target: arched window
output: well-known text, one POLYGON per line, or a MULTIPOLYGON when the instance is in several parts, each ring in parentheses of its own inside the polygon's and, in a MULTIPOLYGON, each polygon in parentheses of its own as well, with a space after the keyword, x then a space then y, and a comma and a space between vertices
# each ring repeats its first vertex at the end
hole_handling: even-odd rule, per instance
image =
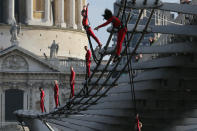
POLYGON ((33 9, 34 13, 32 14, 34 14, 34 18, 39 19, 40 19, 44 18, 45 4, 45 0, 33 0, 33 9))

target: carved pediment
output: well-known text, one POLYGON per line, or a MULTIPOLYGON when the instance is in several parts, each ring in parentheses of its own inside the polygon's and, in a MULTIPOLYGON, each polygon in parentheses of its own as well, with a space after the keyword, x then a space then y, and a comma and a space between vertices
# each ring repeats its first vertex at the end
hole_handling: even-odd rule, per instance
POLYGON ((2 70, 7 71, 28 71, 28 64, 26 60, 21 56, 17 55, 10 55, 6 57, 3 61, 2 66, 2 70))
POLYGON ((0 69, 3 71, 7 71, 26 72, 26 71, 31 72, 59 72, 59 70, 55 67, 43 59, 29 51, 26 50, 18 46, 13 46, 1 51, 0 56, 0 65, 1 65, 0 69))

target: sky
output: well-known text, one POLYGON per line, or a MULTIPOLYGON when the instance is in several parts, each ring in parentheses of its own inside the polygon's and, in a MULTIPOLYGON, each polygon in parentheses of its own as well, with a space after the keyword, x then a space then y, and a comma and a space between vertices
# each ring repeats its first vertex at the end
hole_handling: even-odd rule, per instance
MULTIPOLYGON (((87 3, 89 3, 89 17, 90 25, 92 28, 93 29, 97 26, 105 22, 105 20, 103 20, 102 14, 103 14, 105 9, 107 8, 112 10, 113 12, 113 3, 117 0, 87 0, 87 3)), ((106 32, 106 28, 108 27, 104 27, 100 29, 98 30, 100 31, 97 31, 93 30, 95 34, 101 42, 104 46, 105 45, 109 35, 110 34, 106 32)), ((175 3, 179 3, 180 0, 162 0, 162 2, 168 2, 175 3)), ((95 41, 93 39, 92 42, 95 48, 96 44, 97 45, 95 41)))

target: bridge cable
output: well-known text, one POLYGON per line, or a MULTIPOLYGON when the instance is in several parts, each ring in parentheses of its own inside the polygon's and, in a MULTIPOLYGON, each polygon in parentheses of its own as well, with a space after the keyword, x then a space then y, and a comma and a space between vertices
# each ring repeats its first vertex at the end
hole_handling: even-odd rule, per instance
MULTIPOLYGON (((95 73, 97 69, 101 63, 102 60, 104 56, 105 52, 103 53, 102 53, 100 58, 97 64, 97 65, 91 75, 89 79, 88 80, 89 83, 91 81, 91 79, 95 73)), ((112 30, 112 31, 107 41, 107 43, 104 48, 104 51, 106 51, 108 46, 109 46, 110 41, 112 37, 114 30, 113 32, 114 27, 112 30)), ((106 69, 110 63, 112 59, 112 56, 111 56, 107 64, 106 65, 105 69, 103 70, 106 70, 106 69)), ((102 73, 96 82, 97 83, 103 75, 105 71, 102 72, 102 73)), ((122 9, 121 7, 118 12, 117 16, 118 18, 122 9)), ((82 97, 84 98, 80 98, 82 99, 78 102, 80 102, 86 97, 82 97)), ((93 86, 89 91, 89 93, 92 89, 93 91, 93 86)), ((82 90, 78 93, 81 94, 82 90)), ((71 101, 73 102, 76 97, 71 101)))
MULTIPOLYGON (((133 73, 133 69, 131 63, 132 61, 128 63, 128 67, 129 77, 130 79, 129 80, 131 89, 132 99, 133 102, 135 115, 137 114, 137 109, 135 95, 134 83, 133 78, 134 77, 133 73)), ((130 51, 129 51, 127 46, 125 41, 126 54, 127 60, 128 62, 129 60, 129 56, 128 51, 130 54, 130 51)), ((127 34, 127 39, 126 40, 130 39, 129 38, 128 33, 127 34)), ((127 22, 125 26, 127 27, 127 22)), ((124 17, 125 19, 126 22, 126 17, 124 17)), ((130 43, 127 44, 130 45, 130 43)))
POLYGON ((92 42, 90 38, 90 36, 87 30, 86 32, 89 43, 90 48, 92 53, 93 59, 96 64, 98 64, 98 59, 96 57, 93 47, 92 42))
MULTIPOLYGON (((45 116, 54 115, 60 113, 60 114, 64 113, 65 109, 69 109, 67 108, 69 107, 70 109, 70 105, 74 102, 74 100, 80 96, 83 91, 83 89, 81 89, 79 93, 78 92, 77 96, 68 101, 67 102, 65 106, 60 108, 60 109, 54 112, 46 114, 45 116)), ((103 59, 105 51, 103 54, 101 54, 101 56, 99 60, 98 59, 98 63, 96 63, 97 66, 96 67, 92 73, 89 79, 88 80, 89 83, 91 80, 91 79, 95 73, 97 69, 101 63, 102 59, 103 59)), ((106 51, 108 46, 109 46, 110 41, 114 32, 115 31, 112 31, 107 41, 107 43, 104 48, 104 52, 105 50, 106 51)), ((122 8, 120 8, 120 10, 118 12, 117 17, 119 17, 120 13, 122 8)), ((81 101, 86 97, 82 97, 80 101, 81 101)), ((94 87, 90 88, 93 89, 93 88, 94 87)), ((109 61, 108 63, 110 63, 109 61)), ((74 104, 73 106, 75 106, 74 104)), ((69 110, 65 110, 67 111, 69 110)))
MULTIPOLYGON (((122 7, 124 7, 122 15, 121 22, 122 22, 124 17, 123 17, 125 13, 125 11, 126 7, 125 9, 126 6, 123 2, 121 3, 125 5, 122 7)), ((105 67, 102 73, 103 74, 107 68, 109 64, 112 59, 112 58, 111 56, 106 66, 106 69, 105 67)), ((108 79, 107 80, 110 78, 112 73, 110 75, 109 73, 107 77, 108 79)), ((97 81, 94 83, 97 83, 98 82, 102 75, 101 75, 97 81)), ((100 90, 99 90, 93 95, 95 96, 100 90)), ((90 99, 86 101, 87 103, 90 99)), ((118 46, 116 46, 115 51, 117 47, 118 46)), ((125 1, 127 0, 123 0, 125 1)), ((93 89, 93 88, 92 87, 92 89, 93 89)), ((80 107, 81 107, 81 106, 80 105, 80 107)))
MULTIPOLYGON (((107 79, 106 79, 104 83, 106 83, 109 79, 112 73, 110 74, 109 75, 107 79)), ((86 101, 86 105, 87 104, 89 104, 87 102, 90 101, 91 98, 93 98, 92 96, 90 99, 86 101)), ((116 64, 116 67, 115 66, 112 72, 116 69, 116 68, 118 64, 116 64)), ((99 90, 94 94, 96 95, 100 90, 99 90)), ((128 17, 128 22, 130 18, 131 17, 128 17)), ((108 91, 110 88, 107 89, 107 90, 108 91)), ((120 61, 121 60, 117 61, 120 62, 120 61)), ((80 107, 82 107, 81 105, 80 107)), ((112 85, 113 87, 113 84, 112 85)), ((94 103, 94 102, 93 101, 93 103, 94 103)), ((88 107, 88 106, 87 105, 87 107, 88 107)))
MULTIPOLYGON (((101 62, 104 55, 105 54, 101 54, 101 57, 98 63, 97 64, 96 68, 93 72, 90 78, 89 77, 89 82, 90 80, 93 76, 93 74, 94 74, 96 69, 97 69, 101 62)), ((65 108, 66 107, 68 106, 63 106, 65 107, 63 107, 57 111, 56 111, 53 113, 50 114, 55 114, 60 113, 60 115, 62 110, 63 110, 62 114, 63 112, 64 114, 65 108)), ((111 33, 106 45, 104 48, 106 51, 107 49, 107 48, 111 39, 113 32, 112 30, 112 33, 111 33)), ((72 104, 74 101, 74 99, 78 98, 76 97, 73 98, 73 99, 72 98, 70 102, 69 100, 69 104, 72 104)), ((121 11, 121 7, 118 13, 118 17, 121 11)), ((79 96, 81 93, 82 91, 82 89, 78 95, 79 96)), ((85 98, 83 97, 82 97, 81 100, 85 98)), ((93 88, 94 87, 90 88, 93 89, 93 88)), ((49 113, 48 115, 50 115, 49 113)))
MULTIPOLYGON (((137 110, 136 101, 135 93, 134 82, 133 77, 134 79, 132 64, 130 64, 134 61, 131 60, 131 62, 129 62, 127 68, 128 66, 129 77, 130 79, 129 80, 131 89, 132 99, 134 107, 134 111, 135 115, 134 118, 137 114, 137 110)), ((128 33, 126 34, 127 38, 125 44, 126 52, 127 61, 129 61, 129 55, 128 52, 130 53, 130 50, 126 50, 130 47, 130 42, 128 41, 129 37, 128 33), (126 44, 126 42, 127 42, 129 43, 126 44)), ((126 21, 129 22, 129 21, 126 20, 126 12, 124 12, 123 16, 125 16, 124 19, 126 23, 126 21)), ((126 6, 127 0, 125 2, 125 8, 126 6)), ((128 23, 125 24, 125 25, 127 29, 127 25, 128 23)), ((144 3, 145 5, 147 1, 144 1, 144 3)), ((135 122, 133 127, 135 127, 135 123, 136 124, 135 122)))
MULTIPOLYGON (((103 95, 107 93, 107 91, 111 88, 109 88, 100 96, 99 97, 99 98, 93 102, 92 103, 92 104, 99 100, 103 95)), ((99 89, 94 95, 94 96, 93 96, 86 101, 85 104, 89 104, 86 102, 90 101, 101 89, 99 87, 99 89)), ((139 17, 138 21, 136 23, 135 30, 137 27, 138 22, 139 23, 141 15, 142 15, 143 10, 142 10, 139 17)), ((106 84, 109 79, 109 77, 108 77, 103 84, 103 85, 106 84)), ((113 86, 119 77, 117 78, 116 78, 112 85, 113 86)), ((118 64, 117 63, 116 67, 114 67, 113 71, 114 71, 118 64)), ((86 108, 90 106, 90 102, 89 105, 86 106, 86 108)), ((82 104, 79 108, 83 106, 82 104)), ((141 40, 142 39, 138 40, 141 41, 141 40)), ((120 62, 120 61, 121 60, 117 61, 120 62)), ((136 47, 137 49, 137 46, 136 47)), ((125 53, 125 50, 124 51, 125 53)), ((124 67, 124 69, 125 69, 125 68, 124 67)), ((109 74, 109 76, 110 76, 110 75, 109 74)), ((120 75, 119 74, 119 76, 120 76, 120 75)))

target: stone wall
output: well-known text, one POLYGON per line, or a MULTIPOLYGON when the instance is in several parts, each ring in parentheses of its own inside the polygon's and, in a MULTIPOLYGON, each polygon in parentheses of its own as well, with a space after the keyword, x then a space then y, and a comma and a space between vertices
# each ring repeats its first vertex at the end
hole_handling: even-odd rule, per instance
MULTIPOLYGON (((76 30, 62 29, 55 28, 39 27, 30 26, 26 27, 23 26, 21 32, 19 36, 19 46, 23 47, 23 48, 32 52, 39 56, 43 56, 43 52, 44 53, 48 56, 50 55, 50 49, 47 47, 50 47, 54 39, 59 45, 58 57, 59 56, 70 57, 81 58, 79 59, 84 59, 85 53, 84 46, 89 44, 85 33, 81 31, 76 30)), ((10 28, 10 26, 0 26, 1 27, 0 32, 0 48, 6 48, 10 46, 11 45, 10 40, 11 37, 9 32, 10 28)))

